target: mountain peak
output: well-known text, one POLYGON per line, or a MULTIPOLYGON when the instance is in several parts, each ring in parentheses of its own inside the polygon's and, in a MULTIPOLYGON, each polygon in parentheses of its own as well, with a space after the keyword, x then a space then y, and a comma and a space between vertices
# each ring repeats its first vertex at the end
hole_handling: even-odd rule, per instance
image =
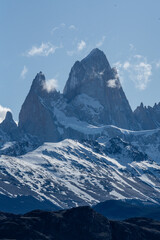
POLYGON ((87 88, 92 89, 90 88, 95 87, 92 85, 97 85, 98 88, 103 88, 107 80, 115 78, 114 77, 114 73, 110 66, 110 65, 105 55, 102 51, 97 48, 95 48, 89 53, 87 57, 86 57, 80 61, 76 61, 71 70, 69 77, 67 81, 63 92, 66 97, 71 98, 84 90, 87 90, 87 88))
POLYGON ((37 73, 36 77, 40 79, 45 79, 45 76, 42 72, 41 70, 39 73, 37 73))
POLYGON ((32 84, 30 89, 30 93, 32 94, 36 94, 37 96, 41 96, 43 95, 48 96, 49 94, 49 92, 45 89, 47 82, 44 74, 40 71, 35 77, 32 82, 32 84))
POLYGON ((2 123, 0 125, 3 130, 3 131, 8 132, 9 132, 14 129, 17 129, 17 125, 14 121, 12 115, 12 114, 9 110, 6 114, 6 116, 2 123))
POLYGON ((105 56, 104 52, 97 48, 94 48, 88 55, 86 58, 97 56, 105 56))
POLYGON ((9 111, 7 111, 5 119, 5 121, 9 121, 7 122, 12 121, 13 121, 13 117, 11 112, 9 111))
POLYGON ((45 81, 45 76, 40 70, 39 74, 38 72, 33 81, 33 83, 37 84, 42 82, 45 81))
POLYGON ((143 102, 141 102, 140 107, 140 108, 144 108, 144 106, 143 102))
POLYGON ((81 62, 83 65, 85 69, 93 71, 93 70, 97 72, 103 71, 104 69, 108 72, 112 71, 111 70, 110 64, 109 63, 104 52, 97 48, 96 48, 92 50, 81 62))

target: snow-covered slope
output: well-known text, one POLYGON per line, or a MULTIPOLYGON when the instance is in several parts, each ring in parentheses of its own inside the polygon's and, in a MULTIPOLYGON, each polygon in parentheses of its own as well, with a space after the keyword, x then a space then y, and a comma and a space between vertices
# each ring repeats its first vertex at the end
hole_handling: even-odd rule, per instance
POLYGON ((0 161, 0 174, 1 178, 0 185, 0 194, 4 194, 11 197, 15 197, 18 195, 31 195, 40 200, 46 199, 58 206, 65 208, 87 204, 91 205, 109 199, 118 199, 131 198, 149 200, 155 202, 160 202, 160 165, 149 159, 147 155, 140 152, 134 147, 118 138, 114 138, 105 143, 98 143, 98 141, 88 141, 80 142, 73 140, 67 140, 57 143, 46 143, 34 151, 18 157, 1 156, 0 161))
MULTIPOLYGON (((22 106, 19 117, 19 122, 18 127, 13 120, 11 113, 8 113, 5 120, 0 125, 0 194, 10 197, 23 196, 31 196, 41 200, 45 199, 60 207, 64 208, 81 205, 92 204, 109 199, 119 199, 130 198, 148 200, 155 202, 160 203, 160 129, 148 130, 138 130, 144 129, 140 121, 136 120, 120 83, 116 70, 110 66, 108 61, 103 52, 98 49, 94 49, 89 55, 80 62, 76 62, 71 70, 69 77, 62 94, 54 89, 47 90, 46 87, 47 82, 43 73, 39 72, 34 79, 29 92, 22 106), (135 129, 138 131, 128 130, 128 129, 135 129)), ((156 111, 160 111, 158 107, 156 111)))

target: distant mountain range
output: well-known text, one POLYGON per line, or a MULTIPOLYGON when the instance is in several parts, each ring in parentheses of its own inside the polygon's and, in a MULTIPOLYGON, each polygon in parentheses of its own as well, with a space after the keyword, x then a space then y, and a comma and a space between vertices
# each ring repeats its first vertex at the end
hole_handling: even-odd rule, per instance
POLYGON ((20 111, 18 127, 14 121, 10 112, 6 113, 6 118, 0 125, 0 202, 7 198, 9 202, 13 200, 24 198, 26 203, 33 198, 41 208, 52 205, 53 209, 60 208, 66 208, 85 205, 92 205, 106 200, 121 199, 138 199, 160 205, 160 104, 155 104, 153 108, 140 105, 133 113, 122 87, 116 69, 111 67, 104 53, 98 49, 93 49, 89 55, 81 61, 77 61, 72 68, 62 94, 55 89, 46 87, 47 82, 43 73, 39 72, 35 78, 20 111))

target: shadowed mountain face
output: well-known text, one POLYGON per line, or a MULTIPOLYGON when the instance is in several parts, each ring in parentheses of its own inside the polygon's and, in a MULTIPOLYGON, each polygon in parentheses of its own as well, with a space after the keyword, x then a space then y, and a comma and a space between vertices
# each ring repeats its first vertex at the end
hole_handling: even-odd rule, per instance
POLYGON ((134 112, 134 115, 137 121, 142 127, 142 129, 148 130, 149 129, 155 129, 160 127, 160 103, 156 104, 152 107, 148 106, 149 107, 144 106, 142 102, 140 105, 141 106, 138 106, 134 112))
MULTIPOLYGON (((121 86, 116 69, 111 67, 106 57, 103 52, 98 49, 93 49, 89 55, 80 62, 77 61, 72 68, 67 82, 64 89, 64 95, 69 101, 73 102, 78 98, 85 94, 91 98, 96 100, 100 103, 103 110, 99 112, 98 124, 111 124, 120 127, 128 129, 138 129, 138 126, 135 120, 130 106, 121 86)), ((86 115, 82 120, 86 119, 86 115)), ((85 113, 82 114, 85 115, 85 113)))
POLYGON ((45 80, 45 76, 44 76, 41 71, 40 73, 36 75, 35 79, 34 79, 30 90, 22 106, 19 116, 19 129, 23 130, 24 132, 38 137, 41 142, 48 141, 54 141, 54 142, 59 140, 59 135, 55 126, 53 113, 50 110, 48 104, 48 108, 45 106, 44 101, 49 103, 58 97, 59 94, 58 94, 56 90, 53 91, 48 93, 44 88, 45 80))
POLYGON ((154 204, 150 202, 144 202, 139 200, 133 199, 127 199, 125 200, 110 200, 103 202, 99 203, 93 207, 94 210, 106 217, 113 220, 123 220, 128 218, 143 217, 155 219, 159 221, 160 221, 160 206, 156 204, 154 204))
POLYGON ((59 93, 55 90, 48 92, 44 87, 46 83, 45 76, 40 72, 34 79, 28 95, 22 106, 19 116, 19 128, 25 132, 38 137, 42 142, 47 141, 55 142, 68 137, 75 135, 75 138, 80 138, 79 134, 74 132, 70 129, 66 130, 65 122, 69 122, 72 124, 73 118, 79 121, 96 126, 107 125, 111 124, 122 128, 131 129, 140 129, 135 119, 127 99, 124 93, 118 77, 116 69, 110 67, 110 65, 104 53, 98 49, 94 49, 89 55, 80 62, 78 60, 72 68, 65 86, 63 94, 59 93))
POLYGON ((104 217, 99 214, 95 212, 89 207, 81 207, 72 209, 55 212, 35 211, 22 215, 17 215, 2 213, 0 213, 0 239, 17 239, 30 240, 34 239, 55 240, 115 240, 121 239, 126 240, 156 240, 160 239, 160 222, 154 221, 150 219, 138 218, 134 219, 130 219, 126 221, 122 222, 110 221, 104 217))
POLYGON ((8 133, 12 133, 11 132, 16 130, 17 128, 17 126, 13 119, 12 114, 11 112, 7 112, 6 116, 4 120, 0 125, 3 130, 4 131, 8 133))
POLYGON ((12 113, 8 111, 6 114, 6 116, 4 120, 0 123, 0 145, 1 145, 3 141, 4 141, 4 142, 8 140, 9 141, 14 141, 19 139, 20 135, 21 135, 17 125, 14 121, 12 115, 12 113))
MULTIPOLYGON (((0 182, 1 194, 11 198, 18 196, 31 196, 39 201, 46 200, 61 208, 67 208, 89 204, 90 206, 99 202, 114 199, 133 199, 148 200, 152 202, 160 203, 160 148, 159 143, 160 129, 156 129, 148 131, 132 131, 127 129, 143 129, 143 119, 149 122, 145 126, 147 129, 150 125, 150 120, 147 114, 149 110, 144 109, 145 114, 140 119, 139 114, 133 113, 125 96, 115 69, 111 67, 104 53, 98 49, 94 49, 89 55, 80 62, 76 62, 71 71, 62 95, 51 87, 42 72, 38 73, 33 81, 31 88, 22 106, 19 117, 19 125, 17 127, 10 113, 7 114, 6 118, 0 125, 0 175, 2 179, 0 182)), ((156 114, 153 114, 154 124, 158 118, 159 104, 153 108, 156 114)), ((151 127, 158 126, 158 124, 151 127)))
POLYGON ((47 82, 43 73, 42 72, 38 73, 33 81, 31 88, 22 106, 19 116, 19 124, 18 129, 10 113, 8 113, 4 122, 0 124, 0 135, 3 135, 2 139, 15 140, 22 138, 22 133, 36 137, 40 143, 47 142, 57 142, 67 138, 71 138, 81 140, 87 138, 95 139, 103 134, 99 127, 103 126, 112 125, 125 129, 131 130, 150 129, 154 129, 160 127, 160 105, 155 104, 153 108, 149 107, 145 108, 142 103, 133 113, 120 83, 116 69, 111 67, 104 53, 100 50, 96 48, 91 51, 89 55, 82 60, 76 62, 72 68, 62 94, 61 94, 54 89, 49 90, 46 88, 47 82), (96 133, 91 133, 91 129, 93 130, 97 129, 96 133))

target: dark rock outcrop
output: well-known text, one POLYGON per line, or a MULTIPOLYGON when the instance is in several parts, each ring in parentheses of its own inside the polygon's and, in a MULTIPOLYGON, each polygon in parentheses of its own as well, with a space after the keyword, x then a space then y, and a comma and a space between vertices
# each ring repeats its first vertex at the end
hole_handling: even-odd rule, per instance
MULTIPOLYGON (((77 61, 72 68, 67 82, 64 88, 63 94, 69 101, 73 103, 77 97, 85 94, 93 99, 98 101, 101 105, 103 110, 99 112, 99 117, 97 121, 98 124, 103 124, 107 125, 109 124, 128 129, 138 129, 138 126, 135 120, 130 106, 121 86, 116 69, 111 67, 104 53, 98 49, 93 49, 89 55, 81 61, 82 62, 77 61)), ((83 116, 81 120, 87 119, 88 112, 84 113, 84 111, 79 111, 77 115, 83 116)))
MULTIPOLYGON (((67 82, 65 86, 63 94, 61 94, 54 89, 54 91, 47 91, 44 87, 46 83, 45 76, 40 72, 33 81, 30 91, 23 104, 19 116, 19 129, 24 131, 24 132, 38 137, 41 142, 48 141, 55 142, 76 134, 73 130, 69 130, 66 126, 61 126, 64 121, 72 121, 69 119, 62 119, 64 114, 68 118, 75 118, 88 124, 96 125, 97 126, 109 124, 128 129, 138 129, 138 125, 135 119, 127 99, 124 93, 117 74, 116 69, 110 67, 110 65, 104 53, 98 49, 93 49, 89 55, 80 62, 78 60, 72 68, 67 82)), ((77 134, 78 140, 80 138, 77 134)))
POLYGON ((13 119, 12 114, 12 113, 8 111, 6 114, 6 116, 2 123, 0 125, 0 130, 7 136, 8 140, 12 141, 13 140, 17 140, 19 138, 20 134, 20 132, 17 125, 13 119))
POLYGON ((55 90, 49 93, 44 89, 45 77, 42 73, 41 71, 40 73, 36 75, 35 79, 34 79, 30 90, 22 106, 19 116, 19 129, 23 130, 25 132, 34 136, 37 136, 38 138, 41 142, 48 141, 52 141, 54 142, 59 140, 59 135, 54 122, 55 122, 54 117, 52 112, 46 104, 49 103, 55 99, 59 96, 59 93, 55 90))
POLYGON ((149 202, 144 201, 144 202, 137 199, 127 199, 123 200, 108 200, 104 202, 101 202, 97 204, 94 206, 93 207, 94 210, 106 217, 113 220, 122 220, 130 218, 141 217, 151 218, 156 220, 160 221, 160 207, 158 204, 154 204, 148 201, 149 202))
POLYGON ((134 115, 137 121, 141 127, 141 129, 147 130, 151 129, 155 129, 160 127, 160 103, 156 104, 152 107, 148 106, 149 107, 144 106, 142 102, 140 105, 141 106, 138 106, 134 112, 134 115))
POLYGON ((0 125, 3 130, 4 131, 8 133, 9 133, 15 130, 16 128, 17 130, 17 125, 14 121, 12 115, 12 113, 8 111, 6 114, 6 116, 4 120, 0 125))
POLYGON ((0 213, 0 239, 25 239, 29 240, 33 239, 64 240, 115 240, 121 239, 126 240, 160 240, 160 222, 155 221, 151 219, 141 218, 130 219, 122 222, 110 221, 101 215, 97 213, 88 207, 81 207, 68 210, 64 210, 57 212, 47 212, 38 210, 22 215, 16 215, 4 213, 0 213))

